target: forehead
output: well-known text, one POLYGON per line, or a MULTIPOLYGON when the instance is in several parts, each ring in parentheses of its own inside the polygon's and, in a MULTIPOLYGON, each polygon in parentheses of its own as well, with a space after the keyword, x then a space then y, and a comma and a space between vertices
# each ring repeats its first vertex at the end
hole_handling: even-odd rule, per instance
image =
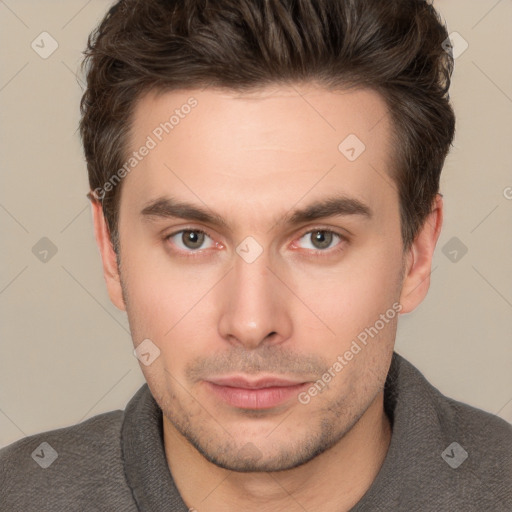
POLYGON ((268 203, 286 205, 308 194, 312 199, 337 187, 340 192, 350 193, 367 203, 382 202, 387 197, 396 200, 396 193, 388 176, 392 154, 390 146, 390 121, 384 100, 372 90, 330 91, 312 84, 261 88, 248 93, 212 89, 175 91, 146 95, 137 103, 132 121, 130 152, 145 146, 151 147, 126 178, 126 195, 139 203, 170 193, 208 204, 229 203, 234 206, 252 204, 263 209, 268 203))

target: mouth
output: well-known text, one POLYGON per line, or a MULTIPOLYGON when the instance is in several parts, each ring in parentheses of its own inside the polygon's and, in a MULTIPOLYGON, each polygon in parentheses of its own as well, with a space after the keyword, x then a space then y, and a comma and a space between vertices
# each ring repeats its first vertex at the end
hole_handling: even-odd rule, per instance
POLYGON ((269 409, 283 404, 291 399, 296 397, 298 393, 310 384, 308 382, 289 380, 276 377, 268 377, 257 379, 249 379, 244 376, 232 376, 228 377, 213 378, 205 382, 208 390, 230 406, 239 408, 256 410, 269 409))

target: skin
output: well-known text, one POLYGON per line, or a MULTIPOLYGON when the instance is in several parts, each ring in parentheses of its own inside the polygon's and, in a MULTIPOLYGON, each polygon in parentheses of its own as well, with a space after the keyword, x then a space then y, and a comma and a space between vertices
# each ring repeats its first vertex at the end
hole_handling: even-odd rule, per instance
POLYGON ((123 179, 119 220, 121 269, 117 263, 99 203, 93 204, 95 230, 110 298, 117 307, 127 311, 135 347, 149 337, 161 353, 149 366, 140 365, 152 393, 164 414, 164 445, 170 470, 186 505, 199 511, 344 511, 355 505, 369 488, 385 459, 392 431, 383 407, 383 387, 392 356, 398 315, 387 323, 306 406, 294 398, 277 407, 258 411, 231 406, 212 393, 203 380, 220 375, 279 376, 313 383, 347 351, 358 334, 374 324, 395 302, 401 305, 401 314, 412 311, 427 295, 433 253, 441 229, 443 205, 438 195, 431 213, 411 247, 404 252, 401 238, 398 195, 391 176, 393 149, 390 145, 391 123, 383 99, 373 90, 328 91, 313 84, 266 88, 246 94, 210 89, 148 94, 139 101, 133 118, 131 147, 134 151, 172 111, 194 97, 199 104, 123 179), (336 194, 356 199, 369 207, 372 217, 354 214, 335 215, 291 226, 275 222, 289 213, 336 194), (226 225, 179 218, 140 214, 152 201, 169 196, 222 216, 226 225), (356 134, 367 149, 352 163, 337 148, 348 134, 356 134), (263 252, 250 264, 235 251, 248 235, 256 240, 263 252), (204 242, 191 246, 179 231, 185 229, 206 231, 204 242), (314 235, 320 229, 325 242, 319 246, 314 235))

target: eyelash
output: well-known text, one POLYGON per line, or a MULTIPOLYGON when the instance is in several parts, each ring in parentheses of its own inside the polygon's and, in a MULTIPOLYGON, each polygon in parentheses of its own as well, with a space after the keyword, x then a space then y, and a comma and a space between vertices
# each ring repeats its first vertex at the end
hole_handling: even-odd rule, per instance
MULTIPOLYGON (((213 240, 213 237, 207 232, 201 229, 189 227, 186 227, 172 233, 164 237, 164 241, 169 242, 172 237, 178 234, 182 233, 186 231, 191 231, 195 233, 199 233, 203 234, 207 236, 213 240)), ((201 256, 206 249, 197 249, 199 250, 182 252, 181 250, 173 250, 173 252, 177 254, 186 258, 192 258, 201 256)))
POLYGON ((326 255, 331 255, 337 254, 341 252, 345 249, 345 245, 350 241, 347 236, 337 231, 320 227, 315 227, 315 228, 307 230, 301 233, 298 239, 301 239, 304 235, 314 233, 319 231, 326 233, 330 233, 336 236, 341 240, 335 246, 328 249, 320 250, 322 249, 311 250, 307 250, 307 257, 317 258, 318 257, 326 257, 326 255))
MULTIPOLYGON (((308 257, 321 257, 327 254, 331 255, 340 252, 344 249, 344 243, 350 242, 346 236, 339 232, 331 229, 316 227, 317 228, 309 229, 301 233, 297 239, 301 239, 304 235, 320 231, 326 233, 331 233, 339 238, 340 242, 333 248, 322 250, 319 249, 315 250, 308 250, 308 257)), ((206 230, 190 227, 185 227, 164 237, 164 241, 168 242, 175 235, 188 231, 204 234, 213 240, 213 238, 206 230)), ((175 251, 177 250, 172 251, 182 256, 188 258, 200 257, 206 249, 199 249, 194 251, 186 251, 184 254, 181 250, 175 251)))

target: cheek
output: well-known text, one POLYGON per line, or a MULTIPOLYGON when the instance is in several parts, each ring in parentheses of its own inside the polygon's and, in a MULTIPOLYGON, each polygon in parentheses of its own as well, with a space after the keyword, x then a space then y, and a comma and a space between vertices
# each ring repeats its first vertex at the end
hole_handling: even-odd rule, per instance
POLYGON ((121 271, 132 306, 137 304, 137 315, 145 313, 152 317, 175 309, 176 305, 180 305, 184 292, 193 290, 197 278, 193 272, 183 272, 184 266, 174 263, 166 252, 164 241, 154 240, 150 244, 142 234, 134 233, 124 237, 121 254, 122 263, 121 271))
POLYGON ((401 271, 400 254, 395 250, 382 247, 369 250, 354 251, 337 265, 329 268, 309 267, 307 271, 295 272, 294 288, 306 304, 343 340, 355 335, 364 328, 374 324, 380 314, 384 314, 400 297, 400 275, 401 271))
MULTIPOLYGON (((180 368, 181 362, 186 361, 197 355, 201 338, 200 333, 212 331, 212 319, 208 294, 217 280, 212 267, 186 264, 173 263, 163 248, 149 247, 134 243, 125 243, 121 274, 127 298, 127 309, 133 341, 137 344, 148 338, 158 346, 162 355, 160 362, 165 362, 165 368, 174 373, 180 368)), ((150 374, 153 368, 142 368, 150 374)))
MULTIPOLYGON (((344 268, 332 273, 329 278, 320 276, 303 284, 303 289, 308 288, 308 295, 311 307, 329 328, 322 331, 325 335, 319 334, 313 347, 306 345, 305 351, 318 353, 336 376, 329 383, 329 388, 343 391, 340 395, 342 401, 349 395, 370 399, 384 383, 394 346, 399 309, 399 283, 400 269, 397 265, 381 260, 379 265, 361 261, 356 265, 344 268)), ((333 399, 331 394, 325 394, 324 399, 326 403, 333 399)))

